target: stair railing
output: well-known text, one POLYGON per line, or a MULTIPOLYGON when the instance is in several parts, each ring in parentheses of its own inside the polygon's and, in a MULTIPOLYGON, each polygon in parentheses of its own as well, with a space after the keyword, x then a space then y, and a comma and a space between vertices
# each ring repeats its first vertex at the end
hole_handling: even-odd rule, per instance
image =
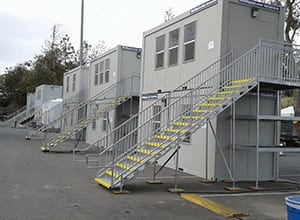
MULTIPOLYGON (((154 123, 150 126, 154 126, 160 122, 157 120, 159 115, 158 113, 153 119, 152 116, 154 111, 158 112, 157 113, 161 112, 162 106, 167 106, 170 102, 193 88, 197 87, 200 83, 211 77, 214 73, 218 71, 232 61, 232 52, 229 52, 220 59, 216 61, 212 64, 176 88, 171 92, 165 95, 161 98, 154 102, 151 106, 147 107, 141 112, 138 113, 113 130, 108 134, 105 137, 101 138, 94 143, 87 147, 90 148, 94 146, 98 147, 101 152, 105 149, 109 149, 110 145, 118 140, 123 140, 123 137, 128 135, 131 137, 124 141, 124 150, 138 142, 138 137, 140 132, 143 132, 136 129, 140 121, 146 121, 152 118, 151 120, 154 123)), ((166 115, 169 113, 165 113, 166 115)))
MULTIPOLYGON (((169 126, 173 122, 179 121, 181 117, 190 112, 180 110, 184 104, 188 104, 194 107, 199 103, 205 103, 208 97, 212 97, 215 92, 219 91, 224 86, 230 85, 233 80, 251 79, 261 77, 267 77, 274 78, 274 66, 281 68, 283 56, 291 59, 295 59, 295 53, 286 54, 286 48, 276 47, 261 43, 227 66, 219 71, 212 77, 202 83, 197 87, 193 89, 185 91, 183 95, 176 99, 169 97, 172 102, 164 107, 154 115, 153 112, 153 104, 135 116, 130 120, 121 125, 110 134, 112 140, 114 139, 113 143, 104 150, 99 156, 104 163, 99 162, 99 167, 105 168, 99 170, 98 174, 104 171, 108 167, 114 167, 116 161, 133 152, 137 147, 141 147, 146 141, 150 140, 153 136, 169 126), (121 131, 131 130, 127 128, 133 125, 132 121, 137 120, 145 121, 135 128, 123 136, 121 131), (160 117, 160 124, 157 128, 153 127, 153 122, 157 122, 157 117, 160 117), (139 134, 139 141, 133 141, 136 134, 139 134), (273 64, 271 66, 269 62, 273 64)), ((296 66, 296 61, 292 64, 286 62, 283 64, 285 69, 288 69, 292 73, 296 66)), ((195 124, 194 128, 190 127, 190 131, 193 132, 198 129, 201 125, 205 123, 205 119, 195 124)), ((290 80, 300 82, 296 75, 291 74, 288 78, 284 76, 284 80, 290 80)), ((276 79, 282 79, 283 72, 279 68, 276 72, 276 79)), ((205 115, 206 119, 213 117, 219 112, 217 111, 205 115)), ((161 107, 165 104, 164 99, 159 100, 161 107)), ((184 135, 178 134, 170 135, 171 138, 176 136, 179 137, 184 135)), ((161 144, 172 144, 167 139, 161 144)), ((231 104, 232 100, 228 100, 225 104, 228 106, 231 104)), ((104 139, 100 139, 99 143, 104 139)), ((154 103, 159 104, 158 101, 154 103)))

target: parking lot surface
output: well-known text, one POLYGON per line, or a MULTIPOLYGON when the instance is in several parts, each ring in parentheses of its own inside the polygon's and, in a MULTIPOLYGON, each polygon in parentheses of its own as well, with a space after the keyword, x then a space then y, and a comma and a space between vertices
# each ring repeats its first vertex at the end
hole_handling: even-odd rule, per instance
MULTIPOLYGON (((93 179, 96 170, 85 168, 84 163, 73 161, 71 154, 44 154, 39 151, 40 140, 36 139, 27 142, 24 137, 27 133, 25 129, 14 129, 9 127, 7 123, 0 121, 0 220, 38 220, 49 219, 53 220, 70 219, 74 220, 123 219, 198 219, 217 220, 225 218, 183 199, 176 193, 170 193, 165 189, 174 188, 174 170, 164 169, 158 177, 164 183, 159 185, 149 185, 144 182, 150 179, 153 171, 151 167, 147 168, 140 176, 126 185, 125 189, 130 191, 130 194, 116 195, 96 184, 93 179)), ((253 192, 246 188, 253 183, 238 183, 244 192, 230 194, 223 188, 231 184, 223 182, 204 184, 200 183, 199 178, 180 172, 178 186, 187 192, 200 197, 204 197, 228 207, 247 213, 250 216, 241 219, 264 219, 281 220, 286 219, 286 209, 284 201, 285 196, 300 194, 298 184, 292 184, 284 182, 261 182, 266 191, 253 192)), ((300 155, 292 154, 280 158, 281 162, 280 175, 286 179, 298 181, 300 155)), ((64 145, 73 144, 68 142, 64 145)))

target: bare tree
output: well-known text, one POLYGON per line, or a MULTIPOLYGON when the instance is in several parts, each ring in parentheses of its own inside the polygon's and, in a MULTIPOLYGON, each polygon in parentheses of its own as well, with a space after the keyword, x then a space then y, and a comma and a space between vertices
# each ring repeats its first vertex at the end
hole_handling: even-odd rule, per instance
POLYGON ((172 19, 173 17, 174 19, 175 14, 174 16, 173 11, 171 7, 169 7, 168 10, 165 11, 164 19, 165 21, 166 22, 172 19))

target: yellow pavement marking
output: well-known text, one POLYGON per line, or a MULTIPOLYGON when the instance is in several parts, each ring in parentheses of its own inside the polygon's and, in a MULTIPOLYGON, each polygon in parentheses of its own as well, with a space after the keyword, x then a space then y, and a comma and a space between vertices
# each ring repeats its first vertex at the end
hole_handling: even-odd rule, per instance
POLYGON ((179 196, 184 199, 200 206, 209 210, 214 213, 222 216, 227 218, 238 217, 242 217, 249 216, 249 215, 239 211, 226 207, 220 204, 206 198, 201 198, 197 196, 194 194, 185 194, 183 193, 179 196))

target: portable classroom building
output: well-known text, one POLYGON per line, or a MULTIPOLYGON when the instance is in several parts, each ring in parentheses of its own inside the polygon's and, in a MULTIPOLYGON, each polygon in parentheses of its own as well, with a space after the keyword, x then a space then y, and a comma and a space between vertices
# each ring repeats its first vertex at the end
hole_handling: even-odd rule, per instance
MULTIPOLYGON (((248 0, 210 0, 144 33, 143 42, 141 86, 140 108, 142 110, 151 105, 159 98, 173 90, 208 66, 219 60, 225 55, 232 52, 226 59, 219 63, 215 71, 202 76, 202 80, 199 84, 203 82, 222 68, 258 44, 260 39, 267 39, 277 41, 283 41, 284 9, 280 7, 248 0)), ((220 153, 217 149, 216 140, 220 143, 227 161, 231 161, 230 138, 229 130, 230 124, 230 110, 226 110, 215 118, 211 123, 216 133, 217 139, 213 136, 212 132, 208 132, 208 153, 205 146, 206 134, 206 126, 200 129, 184 142, 180 143, 179 166, 185 172, 209 179, 229 179, 220 153)), ((237 151, 237 163, 236 180, 255 180, 255 152, 243 151, 237 151)), ((239 121, 236 125, 237 132, 236 137, 236 144, 252 144, 256 140, 254 135, 256 128, 253 121, 239 121)), ((264 153, 260 158, 260 179, 274 179, 274 153, 264 153)), ((237 114, 252 116, 256 114, 256 101, 253 94, 249 93, 236 103, 237 114)), ((261 96, 261 101, 266 104, 260 106, 260 111, 265 113, 274 115, 278 98, 277 94, 272 88, 265 91, 261 96)), ((260 128, 262 144, 267 145, 274 144, 275 128, 274 122, 263 122, 260 128)), ((175 160, 167 165, 175 168, 175 160)), ((179 88, 183 90, 188 90, 191 88, 179 88)), ((167 156, 159 161, 164 162, 167 156)))
POLYGON ((41 85, 37 87, 36 86, 35 97, 35 103, 36 107, 35 112, 35 119, 37 123, 41 123, 42 113, 42 104, 50 100, 56 99, 58 98, 62 98, 62 86, 54 85, 41 85))
POLYGON ((133 114, 138 113, 139 103, 140 81, 141 57, 141 49, 139 48, 118 45, 114 48, 108 51, 91 61, 90 68, 89 93, 89 98, 97 97, 89 107, 89 114, 95 112, 100 108, 110 103, 114 102, 117 98, 124 97, 129 99, 120 105, 116 106, 115 110, 111 111, 106 115, 102 116, 102 118, 95 120, 93 122, 87 129, 87 143, 93 143, 112 129, 126 120, 133 114))
MULTIPOLYGON (((71 70, 65 73, 64 72, 63 87, 63 111, 67 111, 73 108, 81 102, 86 100, 89 96, 89 78, 90 80, 89 74, 90 74, 88 66, 84 65, 82 68, 78 67, 71 70)), ((86 111, 86 106, 80 109, 75 113, 71 112, 69 116, 63 120, 63 129, 67 129, 74 125, 77 121, 85 117, 86 111)))

